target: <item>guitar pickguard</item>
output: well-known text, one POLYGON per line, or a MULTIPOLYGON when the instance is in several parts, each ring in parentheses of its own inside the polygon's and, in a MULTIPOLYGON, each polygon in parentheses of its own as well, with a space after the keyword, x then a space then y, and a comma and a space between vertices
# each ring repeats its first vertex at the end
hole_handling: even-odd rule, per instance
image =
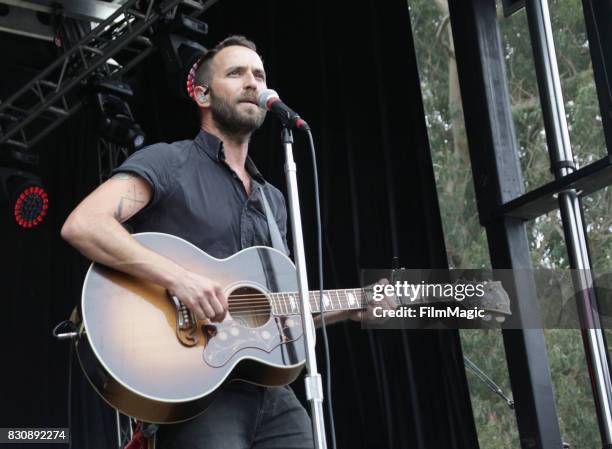
POLYGON ((255 352, 270 353, 282 345, 289 345, 302 336, 301 323, 296 315, 292 317, 273 317, 263 326, 252 328, 240 325, 237 321, 229 320, 216 326, 214 333, 209 332, 209 339, 203 351, 203 359, 210 367, 217 368, 224 366, 234 358, 242 355, 248 350, 250 356, 255 352))

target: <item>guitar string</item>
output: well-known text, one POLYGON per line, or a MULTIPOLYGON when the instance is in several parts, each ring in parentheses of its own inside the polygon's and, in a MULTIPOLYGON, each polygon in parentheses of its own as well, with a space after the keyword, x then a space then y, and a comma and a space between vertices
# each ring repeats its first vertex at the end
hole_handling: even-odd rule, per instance
MULTIPOLYGON (((236 314, 236 313, 240 314, 261 313, 268 314, 272 313, 283 314, 283 311, 281 310, 276 311, 272 309, 268 309, 254 308, 250 309, 231 309, 228 311, 232 314, 236 314)), ((360 310, 366 307, 356 307, 354 308, 344 309, 346 310, 360 310)), ((313 310, 314 312, 318 312, 318 310, 313 310)), ((327 311, 334 311, 333 309, 327 311)), ((296 314, 300 314, 297 311, 296 314)))
MULTIPOLYGON (((228 302, 244 303, 252 303, 257 302, 261 303, 276 302, 298 302, 298 299, 291 300, 286 298, 272 298, 268 299, 267 297, 240 298, 237 299, 230 296, 228 299, 228 302)), ((331 303, 346 302, 348 303, 353 302, 347 299, 341 298, 329 298, 323 302, 327 303, 331 303)), ((319 302, 319 298, 309 298, 309 302, 319 302)), ((354 302, 355 301, 360 301, 364 302, 368 299, 362 298, 355 298, 354 302)))
MULTIPOLYGON (((275 299, 270 301, 264 299, 242 300, 235 300, 230 298, 228 301, 229 303, 246 304, 256 304, 283 303, 287 302, 279 299, 275 299)), ((340 303, 343 301, 334 300, 330 300, 328 303, 326 300, 326 304, 333 303, 340 303)), ((309 300, 311 304, 314 302, 318 303, 318 301, 309 300)), ((358 300, 354 301, 358 303, 358 300)))
MULTIPOLYGON (((246 317, 263 316, 270 316, 269 314, 261 313, 255 313, 253 314, 238 314, 234 316, 239 317, 246 317)), ((298 315, 300 314, 283 314, 286 316, 291 316, 298 315)))
MULTIPOLYGON (((229 306, 237 309, 252 308, 250 307, 261 308, 270 308, 274 307, 281 308, 288 308, 288 304, 280 302, 269 303, 266 301, 241 301, 237 303, 233 301, 229 301, 229 306)), ((366 301, 357 301, 353 304, 358 304, 364 306, 368 304, 366 301)), ((342 308, 350 307, 352 304, 345 305, 338 303, 338 305, 342 308)), ((325 307, 334 308, 335 304, 331 303, 329 304, 323 306, 325 307)), ((313 307, 318 308, 319 304, 311 302, 310 306, 313 307)))
MULTIPOLYGON (((268 310, 263 311, 259 310, 245 310, 236 312, 230 311, 232 316, 239 317, 269 316, 299 316, 301 312, 292 313, 294 312, 288 312, 268 310)), ((347 309, 350 310, 364 310, 366 307, 359 307, 361 308, 347 309)), ((318 312, 317 310, 313 312, 318 312)))
MULTIPOLYGON (((287 307, 287 298, 274 298, 268 299, 267 297, 262 295, 263 296, 253 296, 252 299, 248 299, 244 298, 236 299, 232 296, 228 299, 228 303, 240 305, 250 305, 255 304, 266 305, 275 304, 281 307, 287 307)), ((335 303, 339 304, 343 309, 345 307, 343 303, 350 305, 352 302, 347 299, 339 298, 329 298, 329 301, 326 302, 326 306, 330 304, 333 306, 335 303)), ((369 302, 367 298, 359 297, 353 301, 366 306, 369 302)), ((318 307, 319 299, 317 298, 308 298, 312 307, 318 307)), ((420 301, 418 302, 414 302, 413 304, 437 303, 437 301, 420 301)))
MULTIPOLYGON (((277 300, 270 301, 264 300, 247 300, 249 301, 241 300, 238 301, 229 299, 227 304, 234 304, 238 306, 249 305, 273 305, 287 306, 294 307, 298 302, 294 302, 290 303, 285 301, 277 300)), ((346 305, 350 305, 356 303, 367 304, 367 301, 361 301, 357 300, 350 303, 349 302, 335 301, 325 302, 324 305, 326 307, 332 307, 338 305, 342 307, 346 305)), ((319 306, 319 301, 309 301, 311 306, 319 306)))
MULTIPOLYGON (((234 311, 244 313, 253 311, 254 312, 258 312, 263 311, 268 313, 275 308, 275 307, 270 305, 267 301, 262 302, 260 301, 241 301, 243 304, 237 304, 232 306, 230 311, 234 311)), ((367 308, 368 304, 367 301, 357 301, 357 307, 342 307, 339 309, 334 309, 332 305, 328 311, 341 310, 357 310, 367 308)), ((286 304, 276 303, 277 309, 287 308, 286 304)), ((311 306, 315 312, 319 312, 317 303, 311 306)))
MULTIPOLYGON (((299 311, 293 312, 289 312, 269 310, 260 310, 254 309, 252 310, 245 310, 235 311, 231 310, 229 311, 231 315, 245 315, 256 314, 271 315, 269 314, 283 315, 292 314, 299 315, 300 313, 299 311)), ((366 308, 354 308, 352 309, 346 309, 349 310, 363 310, 366 308)), ((319 312, 315 310, 314 312, 319 312)))
MULTIPOLYGON (((233 295, 228 298, 229 301, 234 301, 239 302, 241 301, 246 302, 258 300, 264 301, 268 301, 268 297, 263 295, 257 296, 252 296, 248 298, 235 298, 233 295)), ((328 298, 329 301, 348 301, 348 298, 328 298)), ((271 298, 272 301, 277 301, 291 299, 289 298, 275 297, 277 298, 271 298)), ((312 297, 308 299, 312 301, 314 300, 319 301, 319 298, 312 298, 312 297)), ((356 300, 363 299, 361 298, 356 298, 356 300)))
MULTIPOLYGON (((296 295, 299 293, 297 292, 271 292, 271 294, 275 295, 284 294, 292 295, 296 295)), ((348 293, 344 290, 338 289, 340 290, 327 290, 324 292, 339 292, 344 295, 348 295, 350 293, 348 293)), ((254 294, 252 293, 245 293, 243 294, 236 294, 231 296, 249 296, 254 294)), ((356 293, 360 294, 362 293, 362 289, 354 289, 356 290, 349 292, 352 293, 356 293)), ((316 295, 320 294, 319 293, 318 291, 310 291, 309 293, 311 296, 316 295)), ((256 293, 259 295, 263 295, 263 293, 256 293)))
MULTIPOLYGON (((228 298, 228 302, 247 303, 260 302, 264 303, 271 302, 281 302, 281 301, 285 302, 289 299, 285 298, 272 298, 269 300, 265 297, 255 297, 247 299, 245 298, 236 299, 232 297, 228 298)), ((329 298, 325 303, 332 302, 350 302, 349 300, 333 298, 329 298)), ((320 300, 317 298, 309 298, 310 303, 314 301, 318 302, 320 300)), ((354 301, 364 300, 362 298, 358 298, 354 301)))
MULTIPOLYGON (((231 296, 227 299, 230 301, 241 302, 264 301, 268 301, 268 297, 263 297, 241 298, 234 298, 231 296)), ((329 298, 324 302, 329 302, 348 301, 348 299, 343 298, 337 299, 339 298, 329 298)), ((286 298, 270 298, 270 301, 290 301, 290 299, 286 298)), ((310 301, 319 301, 319 298, 309 298, 310 301)), ((362 298, 357 298, 354 300, 365 300, 362 298)))
MULTIPOLYGON (((287 316, 292 315, 292 316, 296 315, 300 315, 300 313, 299 312, 293 313, 270 313, 269 311, 263 312, 258 311, 251 313, 250 311, 249 313, 242 311, 243 312, 232 313, 232 316, 265 316, 276 315, 287 316)), ((361 309, 349 309, 352 310, 363 310, 361 309)))
MULTIPOLYGON (((238 301, 264 300, 268 301, 268 297, 264 295, 255 295, 247 297, 236 298, 235 296, 231 295, 227 300, 238 301)), ((328 301, 349 301, 349 298, 341 298, 343 297, 338 298, 328 297, 328 301)), ((269 299, 273 301, 286 300, 291 300, 291 298, 280 297, 276 296, 269 299)), ((308 299, 311 301, 319 301, 319 298, 311 297, 308 299)), ((360 297, 354 299, 359 300, 364 299, 361 297, 360 297)))
MULTIPOLYGON (((243 304, 235 304, 230 302, 229 305, 230 309, 238 310, 255 309, 265 310, 273 308, 278 309, 294 309, 296 305, 291 306, 286 304, 278 303, 274 304, 262 303, 257 303, 253 304, 249 303, 243 304)), ((325 309, 330 310, 339 310, 349 308, 354 304, 348 305, 338 304, 330 304, 324 306, 325 309)), ((312 304, 311 302, 310 307, 318 310, 318 304, 312 304)), ((362 302, 358 302, 354 305, 358 304, 362 306, 367 306, 367 303, 362 302)))
MULTIPOLYGON (((228 302, 231 304, 231 308, 230 312, 234 315, 239 316, 245 315, 254 316, 268 316, 275 313, 281 315, 299 315, 299 313, 288 313, 288 308, 286 303, 282 303, 277 299, 271 301, 276 304, 271 305, 266 296, 264 295, 245 295, 254 298, 260 298, 256 300, 240 299, 234 299, 231 296, 228 302), (287 310, 287 313, 282 313, 283 308, 287 310), (279 309, 279 313, 273 309, 279 309)), ((363 298, 359 298, 356 307, 343 307, 338 310, 358 310, 366 308, 368 303, 363 298)), ((313 306, 312 302, 314 298, 310 298, 310 302, 314 312, 319 312, 318 307, 318 301, 313 306)), ((334 311, 333 304, 329 311, 334 311)))
MULTIPOLYGON (((235 312, 230 310, 231 315, 252 315, 250 314, 258 315, 266 315, 275 314, 274 311, 258 311, 260 310, 254 311, 241 311, 235 312)), ((288 313, 286 314, 299 315, 299 311, 294 313, 288 313)), ((282 315, 284 314, 282 313, 276 313, 282 315)))
MULTIPOLYGON (((235 316, 268 316, 276 314, 279 315, 300 315, 300 312, 294 313, 283 313, 282 311, 276 312, 271 308, 242 308, 240 309, 236 309, 230 310, 230 313, 235 316)), ((366 306, 362 304, 360 307, 350 308, 345 310, 363 310, 366 306)), ((318 312, 318 310, 314 310, 314 312, 318 312)))
MULTIPOLYGON (((253 296, 250 298, 241 298, 237 299, 232 296, 228 299, 228 303, 237 304, 245 304, 249 305, 256 304, 266 305, 273 304, 279 305, 281 307, 287 307, 287 298, 272 298, 268 299, 268 297, 263 295, 253 296)), ((338 303, 344 309, 343 303, 350 305, 353 302, 345 298, 329 298, 325 305, 331 304, 333 308, 333 304, 338 303)), ((367 298, 359 297, 353 301, 366 306, 369 302, 367 298)), ((311 298, 308 299, 312 307, 318 307, 319 302, 319 298, 311 298)), ((413 304, 421 304, 430 303, 434 304, 438 301, 422 301, 416 302, 413 304)))
MULTIPOLYGON (((262 294, 257 295, 244 295, 253 298, 258 298, 257 300, 249 299, 235 299, 233 296, 229 298, 228 302, 231 306, 231 313, 247 314, 252 312, 255 314, 253 315, 260 314, 255 312, 264 312, 263 315, 269 315, 274 308, 281 310, 284 308, 288 310, 287 303, 280 303, 280 299, 272 299, 273 305, 271 305, 266 296, 262 294)), ((337 299, 340 306, 341 306, 339 310, 359 310, 367 307, 367 303, 361 296, 357 301, 356 307, 343 307, 340 301, 337 299)), ((318 298, 310 298, 310 302, 314 312, 319 312, 318 302, 318 298), (313 305, 313 299, 315 300, 313 305)), ((333 306, 333 298, 332 300, 330 310, 335 310, 333 306)))
MULTIPOLYGON (((283 309, 283 307, 279 307, 273 308, 275 307, 261 306, 257 306, 253 307, 244 305, 242 306, 234 306, 230 307, 230 311, 233 310, 237 310, 241 311, 248 310, 266 310, 279 309, 283 309)), ((339 309, 329 308, 328 311, 339 310, 345 309, 346 308, 339 309)), ((361 304, 359 308, 362 308, 366 306, 365 304, 361 304)), ((318 307, 313 309, 318 310, 318 307)), ((348 307, 349 310, 352 307, 348 307)))
MULTIPOLYGON (((287 306, 287 303, 283 301, 275 301, 269 302, 265 300, 249 300, 247 301, 243 300, 235 301, 237 300, 228 299, 228 304, 235 304, 237 307, 241 307, 255 305, 267 306, 273 304, 271 305, 287 306)), ((327 307, 330 305, 333 307, 335 303, 332 301, 323 305, 327 307)), ((318 306, 318 302, 310 301, 311 306, 318 306)), ((367 304, 367 301, 358 301, 357 299, 356 303, 367 304)), ((336 302, 342 307, 343 305, 340 301, 336 302)))
MULTIPOLYGON (((232 298, 267 298, 269 295, 261 294, 241 294, 235 295, 233 294, 229 296, 232 298)), ((278 297, 281 295, 287 295, 287 297, 295 296, 299 296, 296 292, 295 294, 289 293, 271 293, 270 296, 274 296, 278 297)), ((311 293, 309 296, 312 299, 319 299, 319 296, 311 293)), ((342 294, 344 295, 337 295, 336 297, 344 298, 348 298, 350 296, 342 294)), ((330 295, 323 295, 332 298, 334 298, 330 295)), ((356 296, 363 296, 360 294, 356 296)))
MULTIPOLYGON (((273 313, 271 314, 269 310, 264 313, 257 311, 253 313, 247 313, 243 311, 242 312, 234 313, 232 315, 237 317, 241 317, 268 316, 272 315, 289 316, 297 316, 301 314, 299 313, 273 313)), ((357 308, 355 309, 348 309, 351 310, 361 310, 364 308, 357 308)))
MULTIPOLYGON (((227 302, 232 306, 230 311, 236 314, 268 315, 272 308, 267 296, 263 294, 242 294, 238 295, 231 295, 227 302)), ((312 292, 309 299, 314 312, 319 312, 318 302, 320 297, 313 297, 312 292), (316 304, 313 305, 313 299, 316 304)), ((282 305, 281 300, 284 302, 286 298, 273 298, 272 302, 276 303, 277 309, 288 308, 286 303, 282 305)), ((363 309, 366 304, 360 294, 357 300, 358 306, 354 310, 363 309)), ((333 305, 334 298, 330 298, 332 305, 331 310, 334 310, 333 305)), ((339 297, 335 299, 342 306, 339 297)), ((348 310, 353 309, 349 306, 348 310)), ((276 292, 272 294, 280 294, 276 292)))

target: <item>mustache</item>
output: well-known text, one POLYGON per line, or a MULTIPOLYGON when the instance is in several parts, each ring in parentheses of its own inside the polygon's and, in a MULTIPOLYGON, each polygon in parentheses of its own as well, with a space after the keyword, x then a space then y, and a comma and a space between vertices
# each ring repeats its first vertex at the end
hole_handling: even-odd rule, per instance
POLYGON ((257 105, 258 105, 258 101, 257 96, 253 96, 249 95, 247 96, 239 97, 238 102, 251 102, 257 105))

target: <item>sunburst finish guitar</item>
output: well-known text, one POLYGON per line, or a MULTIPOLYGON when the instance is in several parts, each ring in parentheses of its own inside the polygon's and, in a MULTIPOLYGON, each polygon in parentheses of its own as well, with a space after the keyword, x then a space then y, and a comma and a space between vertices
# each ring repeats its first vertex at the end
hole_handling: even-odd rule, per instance
MULTIPOLYGON (((279 251, 265 247, 251 247, 223 260, 212 257, 180 238, 160 233, 142 233, 133 235, 141 244, 171 259, 187 269, 215 280, 222 285, 229 304, 229 316, 221 323, 197 321, 184 305, 161 287, 97 264, 92 264, 85 279, 79 320, 80 330, 76 343, 78 357, 85 374, 98 393, 111 405, 125 414, 147 422, 168 423, 186 420, 202 412, 214 398, 215 391, 226 382, 237 379, 268 386, 285 385, 296 379, 304 365, 304 353, 295 268, 291 260, 279 251)), ((326 311, 366 308, 367 304, 362 289, 324 290, 323 307, 326 311)), ((310 292, 310 307, 313 312, 319 312, 318 292, 310 292)), ((497 305, 495 310, 506 313, 497 305)))

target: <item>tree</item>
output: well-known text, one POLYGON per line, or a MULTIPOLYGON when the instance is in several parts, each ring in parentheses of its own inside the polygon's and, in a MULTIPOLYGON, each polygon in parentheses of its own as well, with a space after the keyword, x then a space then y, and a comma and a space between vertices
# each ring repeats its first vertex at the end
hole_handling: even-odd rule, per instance
MULTIPOLYGON (((450 267, 465 268, 490 267, 487 243, 477 215, 450 25, 447 0, 409 0, 410 12, 428 132, 450 267)), ((572 148, 577 166, 583 166, 602 157, 606 153, 580 0, 550 0, 549 5, 572 148)), ((523 9, 508 19, 499 14, 513 114, 526 190, 530 190, 552 180, 541 109, 525 13, 523 9)), ((545 334, 563 438, 573 447, 592 448, 600 446, 592 399, 579 331, 547 330, 545 334)), ((470 388, 481 448, 519 447, 513 412, 494 394, 470 376, 470 388)), ((582 199, 590 244, 593 268, 602 271, 612 271, 612 189, 608 188, 582 199)), ((557 211, 540 217, 527 225, 533 266, 548 268, 569 268, 561 221, 557 211)), ((462 331, 463 351, 506 390, 510 390, 500 332, 462 331)))

